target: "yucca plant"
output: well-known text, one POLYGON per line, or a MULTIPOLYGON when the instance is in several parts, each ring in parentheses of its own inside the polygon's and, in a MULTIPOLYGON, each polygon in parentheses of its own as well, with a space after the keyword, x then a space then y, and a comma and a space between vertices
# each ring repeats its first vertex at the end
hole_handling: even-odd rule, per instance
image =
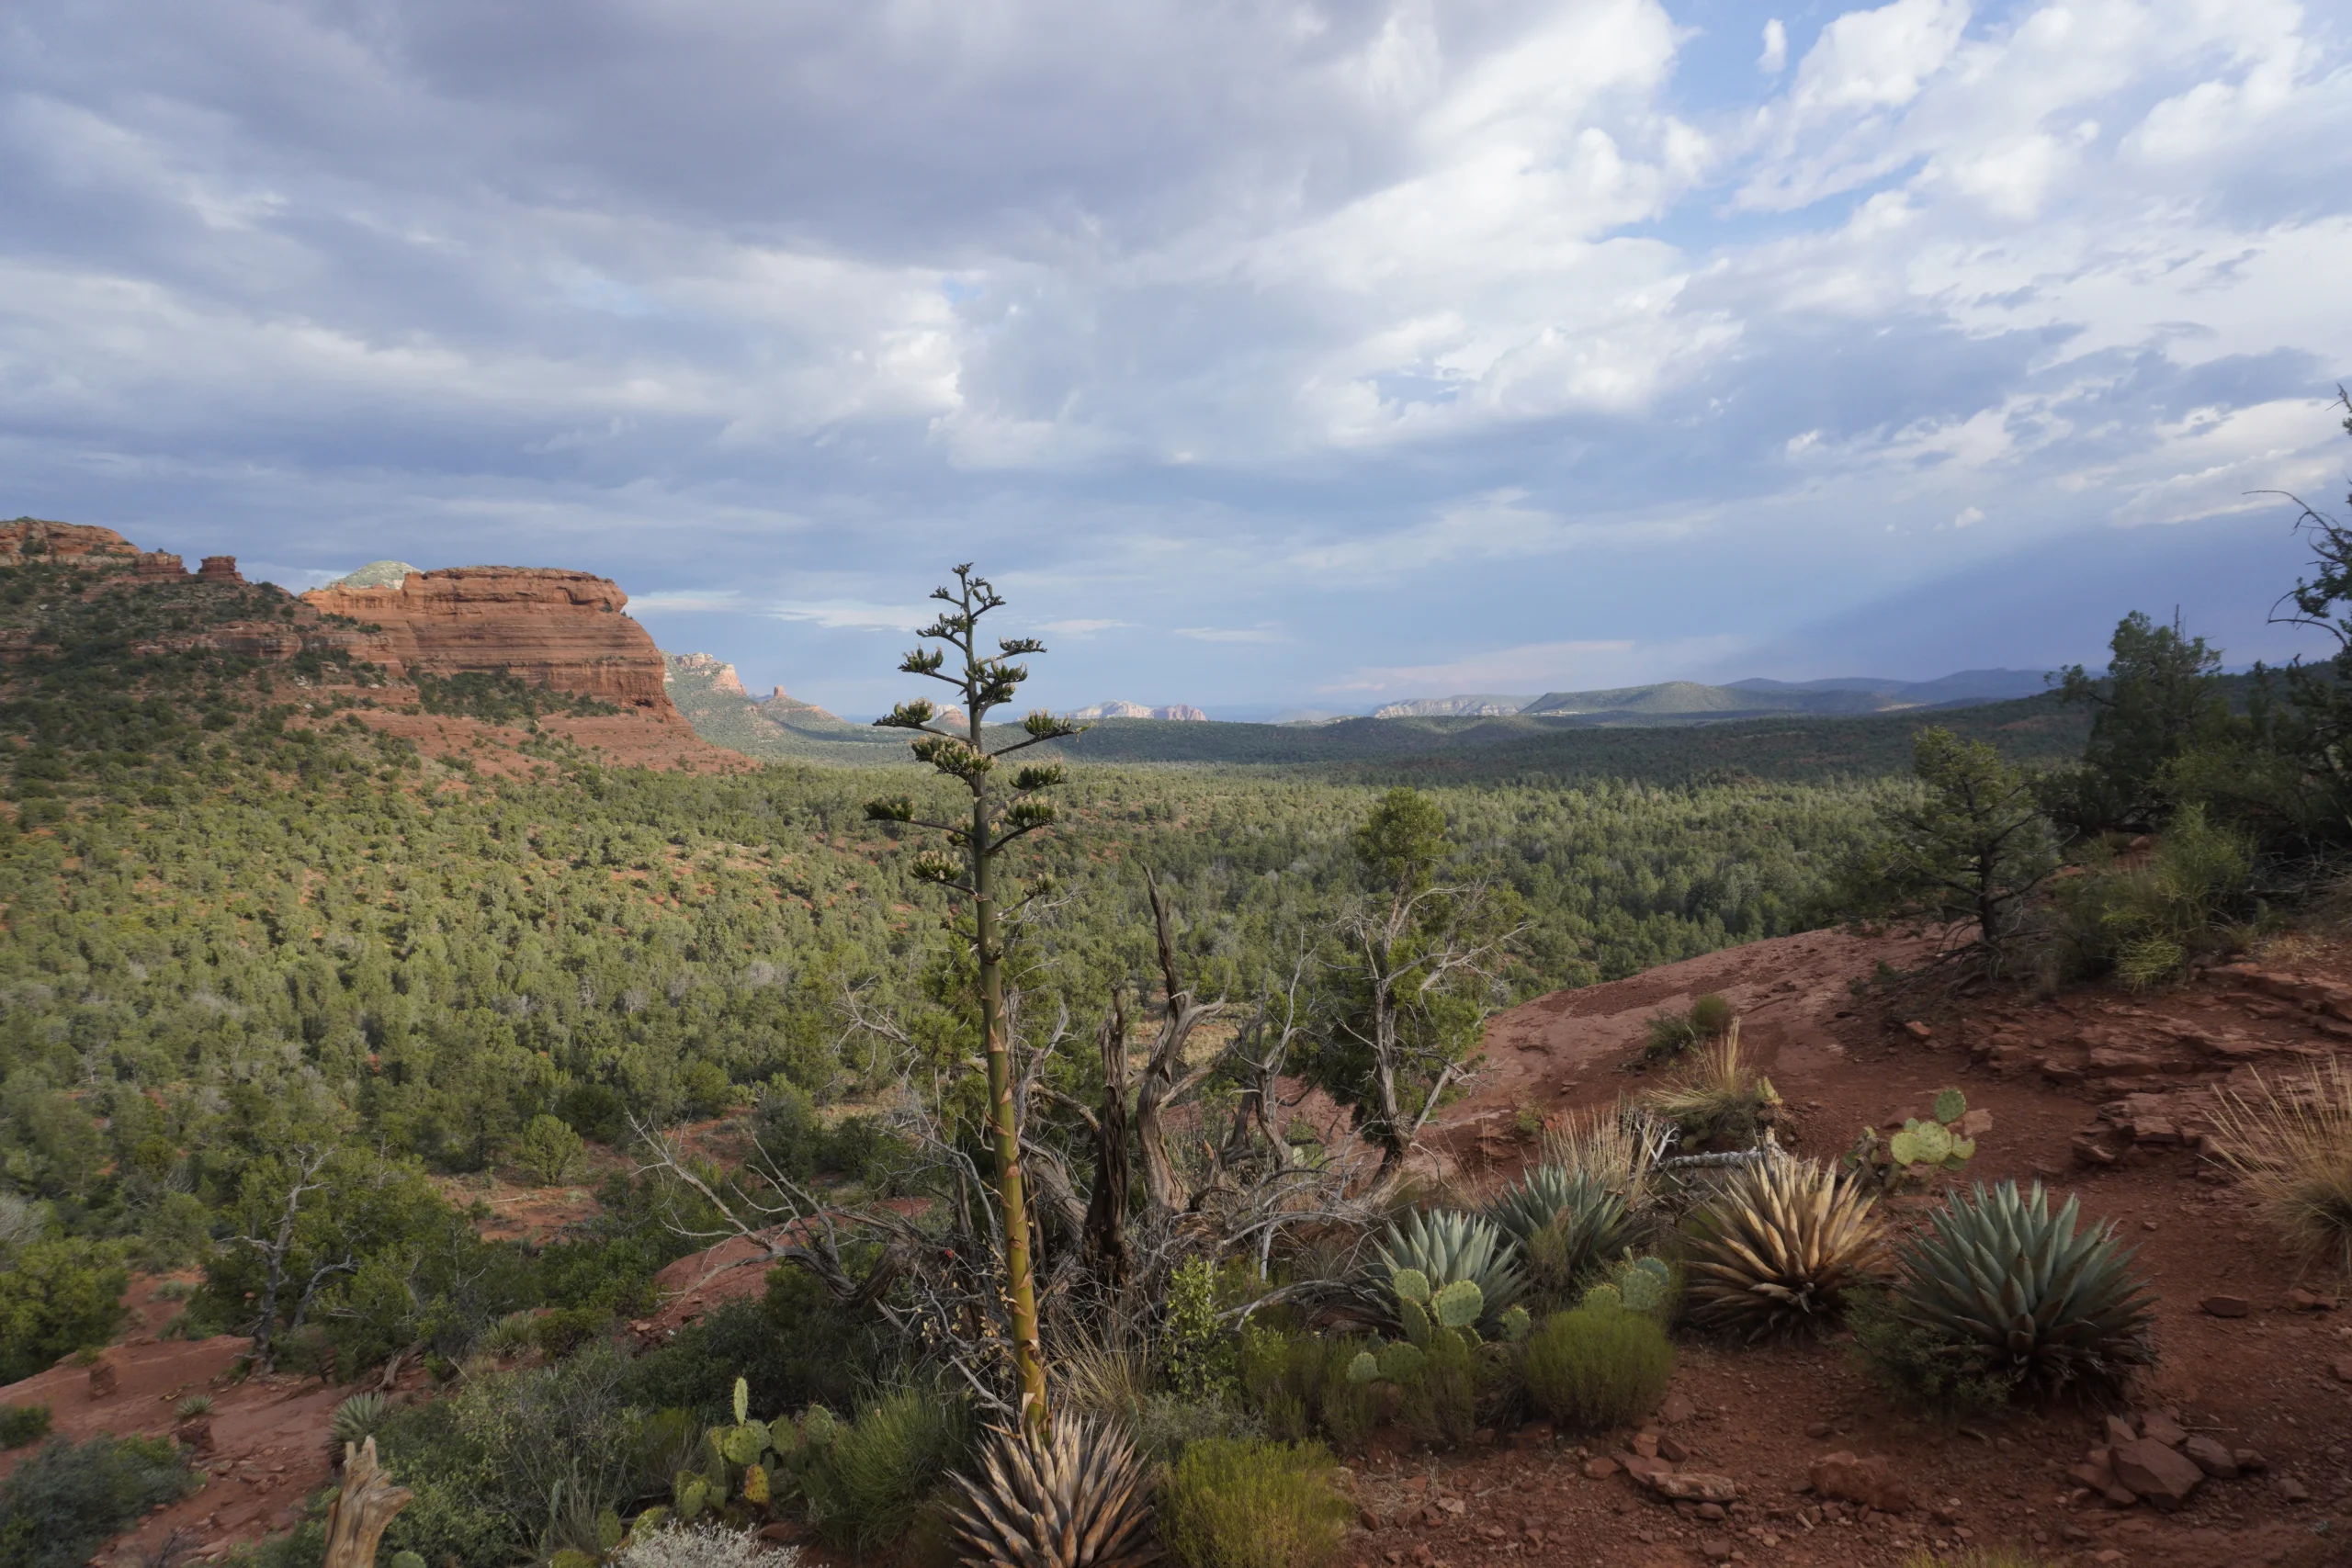
POLYGON ((2013 1181, 1988 1190, 1981 1183, 1950 1203, 1901 1247, 1896 1258, 1895 1313, 1947 1346, 1954 1358, 1982 1373, 2051 1393, 2072 1383, 2113 1386, 2132 1368, 2153 1362, 2151 1291, 2130 1268, 2136 1250, 2120 1247, 2111 1224, 2077 1230, 2078 1201, 2071 1198, 2054 1217, 2041 1182, 2022 1196, 2013 1181))
POLYGON ((1883 1230, 1871 1213, 1873 1199, 1859 1179, 1841 1178, 1834 1167, 1782 1156, 1736 1168, 1717 1192, 1695 1213, 1688 1226, 1687 1289, 1692 1318, 1702 1325, 1743 1333, 1747 1339, 1819 1330, 1836 1322, 1849 1291, 1876 1276, 1884 1263, 1883 1230))
POLYGON ((996 1428, 981 1457, 979 1478, 956 1474, 947 1520, 961 1562, 981 1568, 1106 1568, 1148 1562, 1159 1557, 1146 1474, 1125 1436, 1116 1427, 1063 1412, 1055 1415, 1042 1441, 996 1428))
POLYGON ((390 1412, 390 1403, 385 1394, 370 1392, 353 1395, 338 1403, 331 1419, 330 1434, 336 1451, 340 1452, 345 1444, 357 1445, 378 1432, 390 1412))
POLYGON ((1379 1259, 1374 1293, 1380 1311, 1394 1320, 1396 1301, 1390 1282, 1402 1272, 1419 1272, 1433 1292, 1464 1280, 1477 1286, 1484 1304, 1484 1323, 1498 1320, 1523 1293, 1526 1283, 1515 1265, 1513 1243, 1494 1223, 1478 1214, 1454 1211, 1413 1211, 1396 1223, 1374 1247, 1379 1259))
POLYGON ((2266 1216, 2303 1256, 2307 1264, 2333 1267, 2343 1278, 2352 1278, 2352 1073, 2337 1059, 2306 1076, 2276 1086, 2256 1075, 2253 1093, 2218 1091, 2213 1156, 2239 1176, 2266 1216))

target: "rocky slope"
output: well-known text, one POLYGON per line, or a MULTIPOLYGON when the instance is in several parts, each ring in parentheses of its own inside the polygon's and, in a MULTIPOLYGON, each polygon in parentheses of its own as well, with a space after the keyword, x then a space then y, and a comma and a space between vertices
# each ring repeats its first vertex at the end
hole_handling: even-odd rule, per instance
MULTIPOLYGON (((69 566, 88 570, 85 604, 129 593, 108 626, 133 655, 209 653, 258 661, 258 681, 281 703, 294 688, 297 725, 345 709, 368 727, 414 742, 430 756, 466 751, 489 772, 528 772, 534 764, 514 753, 527 739, 548 733, 575 741, 609 762, 656 767, 740 767, 746 760, 699 739, 666 694, 662 656, 644 629, 623 612, 628 596, 610 581, 575 570, 486 567, 376 574, 382 587, 332 586, 297 598, 268 583, 246 584, 231 556, 208 556, 192 574, 176 553, 143 550, 111 529, 25 518, 0 524, 0 569, 69 566), (518 720, 505 728, 426 700, 416 681, 471 675, 505 678, 574 699, 530 727, 518 720)), ((0 628, 0 685, 12 661, 62 651, 40 627, 40 607, 27 604, 14 625, 0 628)))

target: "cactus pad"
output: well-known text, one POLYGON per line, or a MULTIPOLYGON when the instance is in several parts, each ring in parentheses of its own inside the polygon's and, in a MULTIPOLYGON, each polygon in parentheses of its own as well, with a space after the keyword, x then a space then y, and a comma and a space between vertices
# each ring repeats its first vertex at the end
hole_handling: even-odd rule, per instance
POLYGON ((1485 1297, 1478 1285, 1468 1280, 1459 1280, 1446 1285, 1437 1292, 1433 1302, 1433 1315, 1438 1323, 1447 1328, 1460 1330, 1475 1325, 1485 1311, 1485 1297))
POLYGON ((1392 1288, 1400 1301, 1425 1306, 1431 1301, 1431 1288, 1427 1275, 1418 1269, 1406 1268, 1396 1270, 1392 1277, 1392 1288))
POLYGON ((1381 1375, 1379 1362, 1370 1351, 1360 1351, 1351 1359, 1346 1372, 1347 1381, 1353 1385, 1365 1385, 1378 1380, 1381 1375))
POLYGON ((1525 1307, 1515 1304, 1504 1313, 1498 1322, 1504 1341, 1514 1344, 1524 1342, 1532 1329, 1532 1318, 1525 1307))
POLYGON ((1933 1113, 1937 1121, 1948 1126, 1958 1122, 1967 1110, 1965 1095, 1958 1089, 1946 1089, 1938 1092, 1933 1100, 1933 1113))
POLYGON ((1402 1384, 1417 1380, 1424 1367, 1426 1358, 1419 1347, 1408 1342, 1400 1341, 1387 1344, 1379 1354, 1379 1374, 1387 1381, 1402 1384))

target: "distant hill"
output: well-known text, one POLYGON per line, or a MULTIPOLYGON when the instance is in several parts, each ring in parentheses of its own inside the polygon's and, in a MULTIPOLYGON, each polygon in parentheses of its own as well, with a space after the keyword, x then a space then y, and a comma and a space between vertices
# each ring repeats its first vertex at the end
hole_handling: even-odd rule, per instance
POLYGON ((701 739, 760 760, 870 761, 893 759, 906 750, 903 736, 842 720, 819 707, 788 696, 780 686, 763 700, 752 697, 732 665, 705 653, 665 654, 665 685, 673 702, 701 739))
POLYGON ((1126 701, 1109 701, 1077 709, 1065 716, 1080 722, 1091 722, 1112 718, 1144 719, 1164 721, 1207 722, 1208 716, 1200 708, 1186 705, 1170 705, 1155 707, 1126 701))
POLYGON ((1380 706, 1371 716, 1381 718, 1483 716, 1499 716, 1519 714, 1538 699, 1527 696, 1490 694, 1467 694, 1440 698, 1413 699, 1380 706))
POLYGON ((1720 686, 1683 681, 1596 691, 1550 693, 1532 698, 1481 694, 1398 701, 1376 709, 1374 717, 1563 716, 1608 725, 1666 725, 1722 722, 1781 713, 1861 714, 2015 700, 2040 694, 2048 685, 2041 671, 1992 669, 1963 671, 1928 682, 1849 676, 1796 682, 1754 677, 1720 686))
POLYGON ((421 569, 399 560, 385 559, 371 562, 325 585, 329 587, 361 588, 401 587, 408 576, 419 573, 421 569))

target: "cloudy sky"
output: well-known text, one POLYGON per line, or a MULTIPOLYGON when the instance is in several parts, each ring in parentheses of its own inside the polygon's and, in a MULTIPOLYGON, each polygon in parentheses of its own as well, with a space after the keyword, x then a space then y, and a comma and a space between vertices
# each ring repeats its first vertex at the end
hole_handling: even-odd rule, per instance
POLYGON ((2177 605, 2239 661, 2290 648, 2262 619, 2301 560, 2276 488, 2341 501, 2352 448, 2329 404, 2352 355, 2352 17, 2276 0, 1898 1, 1871 10, 1719 0, 16 0, 0 20, 0 511, 114 525, 145 546, 240 556, 252 572, 300 588, 372 558, 575 566, 616 577, 662 646, 734 659, 748 681, 869 714, 904 684, 888 674, 926 592, 956 560, 977 559, 1051 646, 1033 691, 1057 706, 1119 696, 1243 716, 1466 691, 1535 692, 1680 677, 1907 675, 2092 659, 2123 610, 2177 605))

